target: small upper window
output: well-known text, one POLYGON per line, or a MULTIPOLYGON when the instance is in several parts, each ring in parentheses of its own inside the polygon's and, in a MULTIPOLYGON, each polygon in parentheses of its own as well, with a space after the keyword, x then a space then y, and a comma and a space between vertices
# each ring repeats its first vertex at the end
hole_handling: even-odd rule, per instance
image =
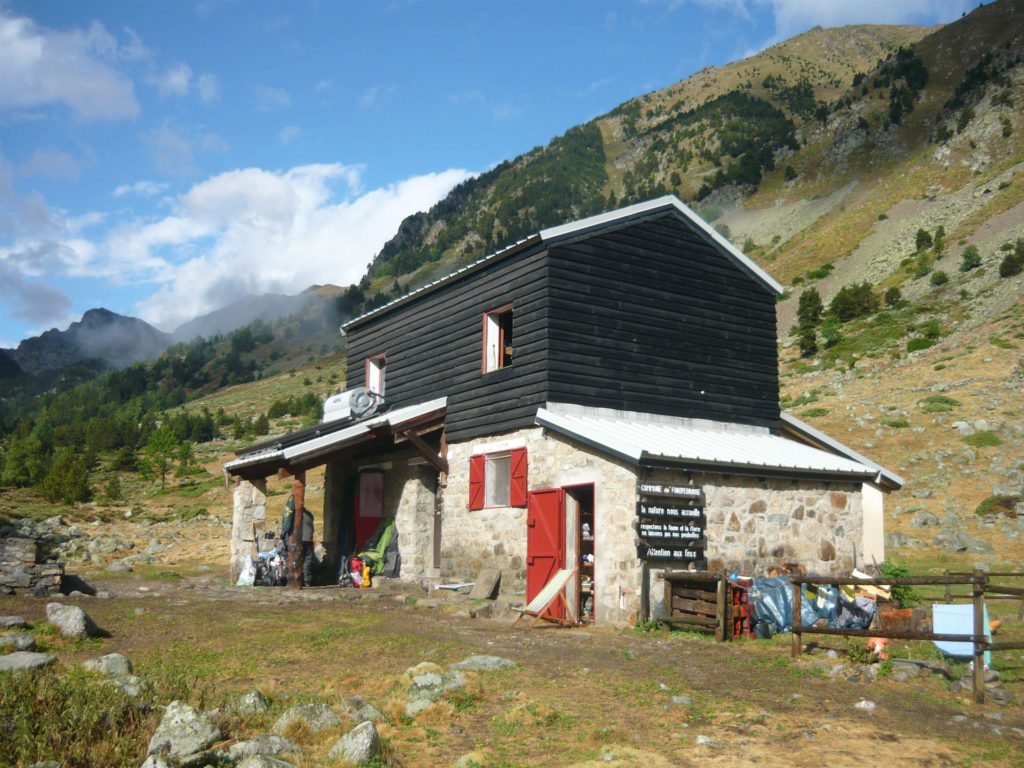
POLYGON ((386 358, 383 353, 367 359, 366 364, 366 373, 365 378, 367 390, 375 394, 379 397, 383 397, 385 384, 385 366, 386 358))
POLYGON ((512 305, 508 305, 484 314, 484 349, 483 372, 487 373, 506 367, 511 363, 513 354, 513 312, 512 305))

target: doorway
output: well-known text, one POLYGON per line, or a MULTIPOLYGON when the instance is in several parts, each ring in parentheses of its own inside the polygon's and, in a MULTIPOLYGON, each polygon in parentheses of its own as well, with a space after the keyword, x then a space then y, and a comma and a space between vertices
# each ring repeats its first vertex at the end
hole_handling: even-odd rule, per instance
MULTIPOLYGON (((530 603, 558 571, 565 566, 565 490, 560 488, 529 491, 527 504, 526 601, 530 603)), ((565 619, 566 607, 562 598, 558 597, 550 608, 551 614, 565 619)))

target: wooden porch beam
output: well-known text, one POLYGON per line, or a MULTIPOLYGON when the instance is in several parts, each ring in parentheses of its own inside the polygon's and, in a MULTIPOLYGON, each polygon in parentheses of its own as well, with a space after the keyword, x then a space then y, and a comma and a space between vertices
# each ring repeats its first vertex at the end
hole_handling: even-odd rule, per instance
POLYGON ((424 459, 434 467, 436 471, 446 475, 449 471, 447 459, 442 457, 436 452, 417 434, 411 430, 406 430, 400 433, 403 438, 409 442, 424 459))

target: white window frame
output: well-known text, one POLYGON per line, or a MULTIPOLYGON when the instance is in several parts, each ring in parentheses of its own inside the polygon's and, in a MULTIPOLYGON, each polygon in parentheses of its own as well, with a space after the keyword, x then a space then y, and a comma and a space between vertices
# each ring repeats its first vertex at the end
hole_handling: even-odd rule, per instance
POLYGON ((510 344, 503 329, 503 322, 512 322, 513 304, 508 304, 485 313, 483 331, 484 348, 483 353, 483 373, 489 373, 499 370, 511 364, 510 344))
POLYGON ((365 383, 367 391, 375 394, 382 399, 385 392, 385 378, 386 356, 385 352, 374 356, 366 358, 365 383))
POLYGON ((511 450, 506 450, 484 455, 484 508, 510 507, 511 495, 511 450))

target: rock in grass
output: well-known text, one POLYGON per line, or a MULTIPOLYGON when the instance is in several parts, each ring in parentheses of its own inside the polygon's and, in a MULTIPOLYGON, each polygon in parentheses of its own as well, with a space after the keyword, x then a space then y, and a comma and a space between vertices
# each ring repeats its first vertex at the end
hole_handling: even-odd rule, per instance
POLYGON ((357 764, 367 762, 379 754, 381 750, 381 741, 375 726, 372 721, 365 721, 357 726, 339 740, 332 748, 328 755, 328 760, 334 760, 345 759, 357 764))
POLYGON ((262 714, 267 712, 269 707, 265 696, 258 689, 252 689, 233 698, 228 705, 228 709, 236 714, 247 715, 262 714))
POLYGON ((165 759, 164 757, 156 755, 149 755, 140 768, 173 768, 170 762, 165 759))
POLYGON ((98 636, 101 632, 95 623, 84 610, 77 606, 54 603, 48 603, 46 607, 47 621, 60 629, 62 636, 75 639, 98 636))
POLYGON ((293 723, 302 722, 313 734, 341 725, 341 719, 328 705, 320 703, 302 703, 294 706, 285 711, 272 727, 274 734, 282 735, 293 723))
POLYGON ((237 764, 236 768, 296 768, 293 764, 267 756, 261 755, 254 755, 246 758, 241 762, 237 764))
POLYGON ((149 743, 148 754, 152 755, 158 753, 165 754, 171 757, 183 757, 203 751, 221 738, 221 731, 203 714, 181 701, 174 701, 166 707, 164 716, 149 743))
POLYGON ((25 652, 21 651, 9 654, 0 657, 0 672, 16 672, 26 670, 42 668, 56 662, 56 656, 52 654, 25 652))
POLYGON ((247 757, 260 755, 269 756, 299 752, 299 747, 293 742, 281 736, 269 734, 264 734, 255 739, 239 742, 229 747, 228 753, 231 759, 237 761, 247 757))
POLYGON ((11 649, 18 651, 34 651, 36 646, 34 636, 26 632, 15 632, 0 638, 0 652, 6 652, 11 649))
POLYGON ((512 668, 516 666, 516 662, 506 658, 489 655, 471 655, 462 661, 451 665, 450 669, 470 670, 481 671, 493 671, 504 669, 512 668))
POLYGON ((137 676, 131 675, 124 675, 112 677, 109 682, 120 689, 126 695, 131 698, 140 698, 151 690, 150 684, 145 680, 137 676))
POLYGON ((85 661, 82 665, 86 670, 107 676, 116 677, 130 675, 133 671, 131 663, 126 657, 118 653, 112 653, 107 655, 85 661))
POLYGON ((27 622, 22 616, 0 616, 0 629, 21 629, 29 627, 27 622))

